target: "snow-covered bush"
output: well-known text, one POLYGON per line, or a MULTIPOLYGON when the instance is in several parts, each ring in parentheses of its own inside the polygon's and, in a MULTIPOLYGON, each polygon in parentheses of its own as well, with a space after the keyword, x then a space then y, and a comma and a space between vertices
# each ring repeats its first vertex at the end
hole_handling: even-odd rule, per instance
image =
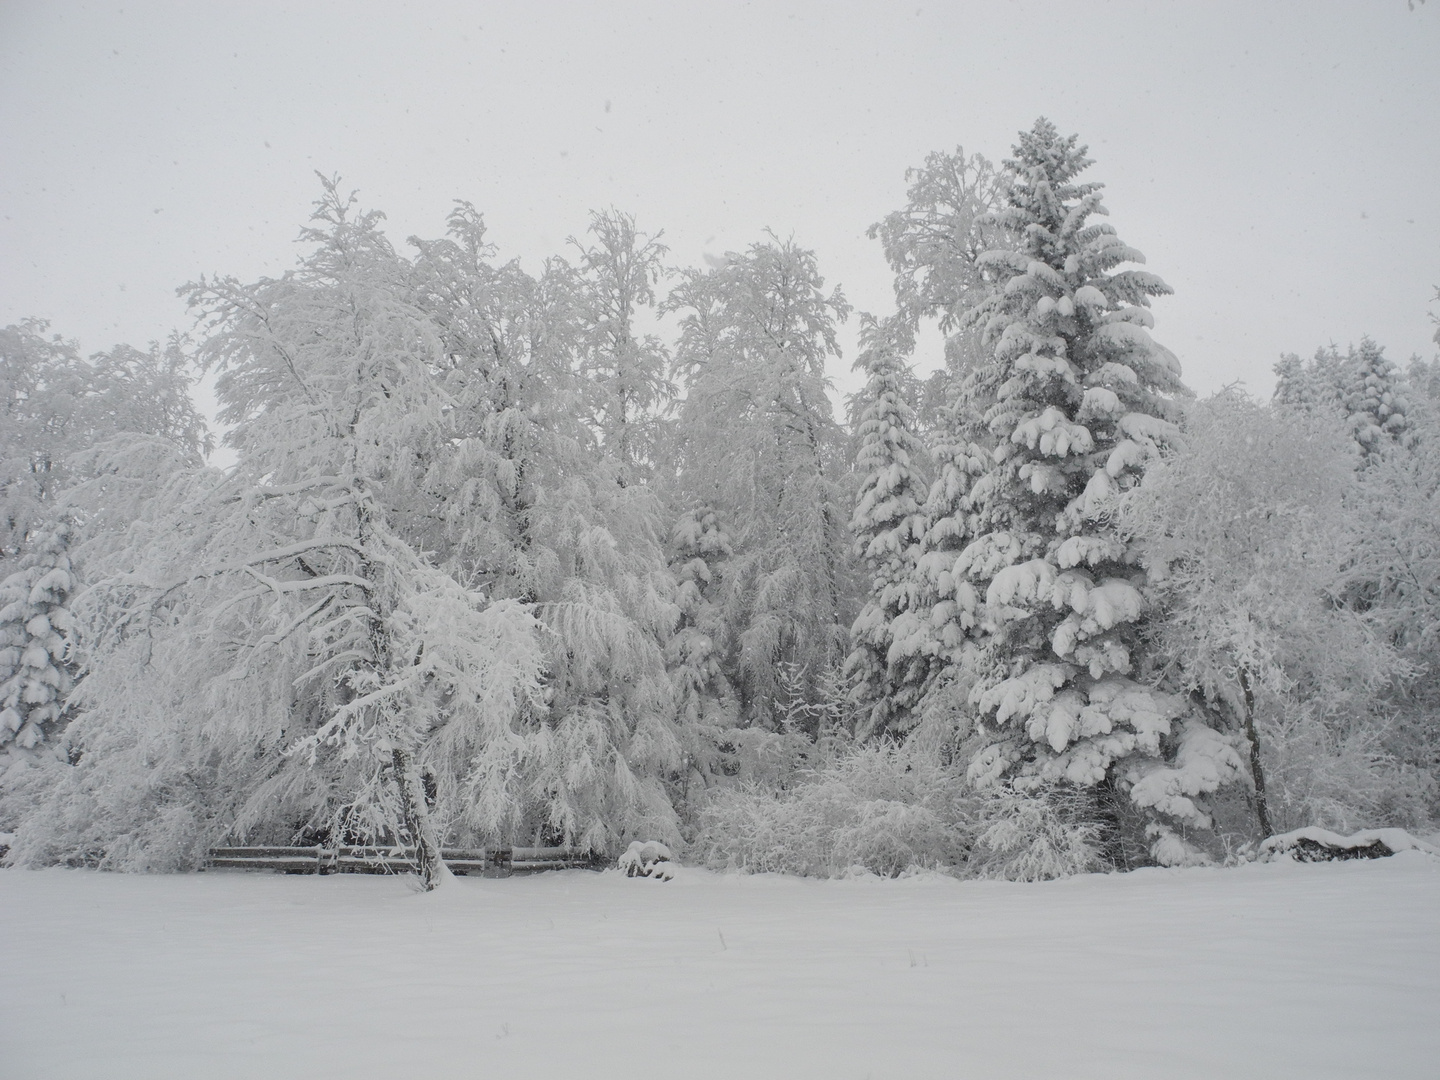
POLYGON ((1068 876, 1104 868, 1100 829, 1091 793, 1066 786, 1021 793, 1007 785, 977 793, 967 783, 960 768, 940 764, 934 756, 914 747, 880 743, 860 746, 788 791, 767 790, 753 784, 716 793, 701 815, 702 830, 691 851, 709 867, 835 877, 863 871, 891 877, 917 868, 959 876, 1031 881, 1068 876))
POLYGON ((673 857, 669 847, 657 841, 633 841, 617 861, 617 866, 629 877, 644 877, 669 882, 674 876, 673 857))
POLYGON ((969 846, 972 796, 960 776, 923 755, 887 744, 864 746, 814 774, 790 791, 767 790, 753 784, 717 791, 700 815, 701 830, 692 850, 701 862, 713 868, 733 867, 755 872, 784 872, 823 877, 841 876, 856 868, 891 877, 913 867, 953 870, 966 862, 969 846))
POLYGON ((1266 756, 1270 811, 1275 828, 1280 831, 1314 825, 1349 833, 1360 828, 1395 828, 1424 829, 1430 821, 1437 792, 1437 780, 1430 772, 1397 758, 1388 747, 1388 724, 1364 718, 1339 731, 1306 708, 1261 725, 1261 738, 1268 744, 1266 756))
POLYGON ((974 847, 967 868, 967 876, 1023 881, 1048 880, 1101 869, 1100 827, 1088 817, 1092 802, 1073 789, 1060 787, 1023 792, 1006 787, 986 793, 976 804, 974 847))

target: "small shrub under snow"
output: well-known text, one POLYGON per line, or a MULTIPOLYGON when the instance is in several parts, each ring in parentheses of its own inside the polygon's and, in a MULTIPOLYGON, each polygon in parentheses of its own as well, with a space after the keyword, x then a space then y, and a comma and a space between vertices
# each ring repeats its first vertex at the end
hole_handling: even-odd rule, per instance
POLYGON ((618 860, 618 868, 624 871, 628 877, 646 877, 664 881, 672 880, 674 873, 671 850, 665 845, 655 841, 633 841, 618 860))
POLYGON ((932 756, 904 747, 871 744, 812 774, 806 783, 780 793, 751 786, 717 792, 700 816, 701 829, 693 850, 708 867, 829 877, 851 876, 859 870, 889 877, 916 870, 940 871, 958 876, 1034 881, 1099 869, 1098 827, 1086 818, 1084 800, 1060 791, 1023 794, 1007 789, 977 795, 958 771, 939 764, 932 756))
POLYGON ((1007 788, 988 794, 979 801, 975 825, 977 836, 969 867, 970 876, 1022 881, 1048 880, 1101 869, 1099 825, 1087 819, 1088 806, 1082 798, 1058 788, 1022 794, 1007 788))
POLYGON ((937 765, 893 746, 875 745, 857 750, 787 791, 777 792, 751 786, 718 791, 700 815, 700 833, 693 848, 700 860, 713 868, 736 868, 756 872, 783 872, 822 877, 844 876, 858 866, 882 876, 895 876, 912 867, 941 868, 962 864, 967 856, 966 797, 960 779, 937 765))

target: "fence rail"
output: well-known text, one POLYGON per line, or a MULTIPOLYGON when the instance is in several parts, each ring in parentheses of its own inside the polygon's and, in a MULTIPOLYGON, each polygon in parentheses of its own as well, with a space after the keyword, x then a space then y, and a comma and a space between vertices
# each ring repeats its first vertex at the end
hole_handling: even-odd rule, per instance
MULTIPOLYGON (((310 874, 353 873, 391 874, 408 872, 413 869, 413 849, 381 846, 296 847, 290 846, 232 846, 211 848, 205 869, 238 869, 310 874)), ((551 870, 575 868, 597 869, 603 862, 590 852, 560 847, 498 847, 494 848, 442 848, 441 855, 448 868, 457 875, 500 877, 551 870)))

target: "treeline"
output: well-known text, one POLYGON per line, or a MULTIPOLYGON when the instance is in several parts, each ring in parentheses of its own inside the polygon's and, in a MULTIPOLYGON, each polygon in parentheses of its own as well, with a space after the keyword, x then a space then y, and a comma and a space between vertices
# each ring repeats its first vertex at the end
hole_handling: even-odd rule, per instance
POLYGON ((1170 291, 1108 224, 1083 146, 1039 120, 1000 169, 978 156, 936 153, 911 174, 907 205, 871 229, 895 273, 895 310, 860 317, 864 388, 837 423, 824 370, 851 309, 806 249, 770 236, 704 270, 670 268, 664 245, 612 210, 533 273, 498 256, 474 207, 458 203, 443 238, 392 246, 381 217, 326 180, 295 269, 274 280, 201 279, 181 289, 198 319, 195 337, 87 357, 34 320, 0 331, 4 389, 0 619, 0 818, 12 863, 182 870, 222 839, 414 843, 429 883, 440 843, 564 843, 611 852, 636 837, 686 844, 708 861, 820 873, 933 866, 1018 877, 1219 857, 1255 836, 1298 824, 1419 826, 1435 816, 1440 681, 1433 669, 1440 597, 1440 364, 1413 360, 1407 378, 1373 343, 1281 361, 1276 402, 1264 406, 1233 390, 1195 403, 1173 355, 1151 337, 1150 299, 1170 291), (194 371, 213 372, 234 468, 206 468, 210 437, 187 392, 194 371), (946 366, 922 383, 908 365, 919 331, 935 320, 946 336, 946 366))

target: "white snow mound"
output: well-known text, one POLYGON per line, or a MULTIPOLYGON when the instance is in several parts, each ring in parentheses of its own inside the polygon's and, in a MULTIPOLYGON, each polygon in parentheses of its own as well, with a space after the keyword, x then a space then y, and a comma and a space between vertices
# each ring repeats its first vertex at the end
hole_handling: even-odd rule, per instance
POLYGON ((674 876, 671 852, 667 846, 657 841, 634 841, 620 857, 617 865, 629 877, 647 877, 665 881, 671 880, 674 876))

